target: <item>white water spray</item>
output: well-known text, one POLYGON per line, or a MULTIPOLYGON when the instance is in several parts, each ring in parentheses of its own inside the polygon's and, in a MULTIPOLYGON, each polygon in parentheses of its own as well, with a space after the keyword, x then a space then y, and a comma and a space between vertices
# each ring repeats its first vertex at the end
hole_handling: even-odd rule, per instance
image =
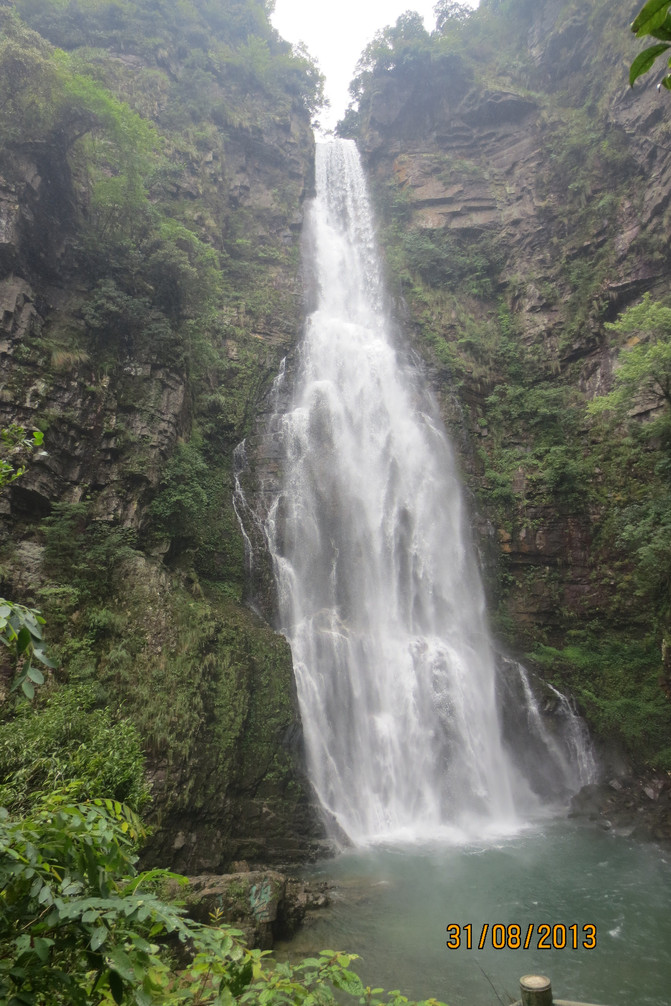
POLYGON ((311 776, 321 802, 355 843, 387 837, 428 838, 450 829, 469 834, 515 827, 515 774, 502 744, 496 707, 494 662, 484 615, 484 599, 464 521, 460 488, 451 451, 431 399, 394 348, 383 292, 369 203, 355 145, 348 140, 318 145, 317 195, 309 214, 318 306, 307 322, 293 407, 282 419, 287 458, 284 488, 268 515, 267 534, 276 569, 282 630, 291 643, 311 776))

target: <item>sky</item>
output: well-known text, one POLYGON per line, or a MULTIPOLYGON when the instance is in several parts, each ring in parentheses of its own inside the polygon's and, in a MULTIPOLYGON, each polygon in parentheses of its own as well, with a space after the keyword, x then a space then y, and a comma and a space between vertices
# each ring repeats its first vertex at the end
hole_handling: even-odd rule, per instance
MULTIPOLYGON (((378 30, 395 22, 399 15, 408 10, 415 10, 423 16, 427 30, 433 30, 435 23, 433 12, 434 0, 334 0, 276 0, 275 12, 270 19, 282 36, 291 43, 304 42, 326 78, 326 93, 332 108, 321 113, 320 122, 323 129, 332 128, 343 115, 349 101, 348 85, 354 74, 356 64, 362 51, 378 30)), ((465 5, 477 7, 479 0, 461 0, 465 5)))

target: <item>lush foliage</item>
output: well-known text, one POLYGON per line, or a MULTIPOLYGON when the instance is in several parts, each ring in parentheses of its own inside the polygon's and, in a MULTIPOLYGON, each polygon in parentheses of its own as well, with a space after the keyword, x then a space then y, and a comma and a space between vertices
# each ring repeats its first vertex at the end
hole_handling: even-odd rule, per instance
POLYGON ((442 32, 448 27, 465 23, 471 16, 473 12, 473 8, 463 4, 459 3, 454 0, 438 0, 433 9, 436 20, 436 27, 437 31, 442 32))
POLYGON ((92 515, 90 502, 54 504, 50 516, 42 522, 44 541, 44 561, 46 572, 59 582, 65 583, 74 595, 73 600, 78 604, 103 600, 114 587, 114 571, 133 554, 134 533, 111 522, 95 519, 92 515))
POLYGON ((82 800, 109 796, 139 810, 147 803, 148 795, 142 747, 137 730, 127 718, 115 721, 109 707, 103 704, 100 689, 89 683, 50 688, 37 704, 20 703, 0 725, 0 804, 13 813, 30 811, 36 793, 56 792, 66 785, 72 799, 82 800))
MULTIPOLYGON (((0 1000, 27 1003, 231 1001, 243 993, 251 1001, 330 1001, 331 954, 299 971, 267 969, 226 934, 190 926, 176 910, 152 903, 146 877, 134 902, 134 851, 126 839, 139 825, 117 800, 136 809, 146 802, 145 756, 157 766, 153 813, 178 809, 220 829, 218 853, 224 861, 241 804, 262 800, 280 814, 304 796, 287 736, 296 721, 287 644, 239 604, 244 573, 242 543, 231 501, 231 451, 250 428, 256 404, 298 324, 298 243, 294 225, 309 172, 311 118, 322 100, 322 77, 304 49, 283 43, 268 21, 269 5, 258 0, 190 1, 157 6, 147 0, 22 0, 0 7, 0 171, 10 190, 24 197, 26 164, 36 164, 35 215, 26 212, 20 241, 11 247, 35 292, 24 337, 8 363, 12 400, 36 411, 56 462, 44 472, 46 506, 30 509, 41 492, 25 491, 16 539, 3 538, 2 579, 44 614, 58 670, 28 704, 31 678, 14 694, 3 688, 0 715, 0 802, 6 805, 0 854, 0 1000), (46 274, 69 294, 56 304, 40 296, 46 274), (68 504, 58 498, 70 477, 79 483, 68 504), (64 788, 64 799, 42 802, 43 794, 64 788), (62 483, 56 470, 79 458, 62 483), (44 377, 30 399, 37 369, 44 377)), ((33 638, 21 629, 42 630, 41 613, 13 605, 5 624, 20 679, 33 638)))
POLYGON ((237 87, 259 88, 273 98, 287 98, 314 114, 323 102, 323 78, 306 52, 281 40, 270 24, 266 7, 260 0, 230 0, 224 5, 191 0, 162 7, 159 19, 154 7, 142 0, 129 0, 112 8, 101 0, 87 0, 83 3, 67 0, 23 0, 17 6, 22 17, 45 38, 65 50, 88 48, 104 49, 133 54, 147 61, 178 59, 186 63, 199 90, 200 113, 209 112, 212 99, 221 113, 226 105, 226 97, 216 94, 216 84, 226 80, 229 94, 237 87))
POLYGON ((419 95, 419 89, 428 84, 429 77, 440 77, 442 85, 459 89, 465 73, 465 64, 458 45, 459 32, 473 12, 459 3, 441 2, 436 5, 437 30, 431 34, 425 29, 422 17, 411 9, 399 16, 395 24, 379 30, 363 51, 357 63, 355 76, 349 86, 352 102, 345 118, 338 128, 342 136, 355 132, 359 125, 358 111, 374 91, 378 82, 392 77, 401 81, 409 90, 419 95))
POLYGON ((619 356, 615 377, 615 387, 610 393, 597 399, 590 407, 590 413, 595 414, 613 410, 621 420, 637 401, 643 401, 653 411, 671 408, 671 308, 661 303, 653 302, 647 293, 640 303, 631 307, 614 323, 606 325, 609 330, 620 335, 625 335, 627 340, 619 356))
POLYGON ((625 434, 620 445, 620 462, 628 473, 623 492, 621 471, 607 479, 601 478, 608 495, 600 541, 613 543, 629 565, 623 572, 621 592, 629 591, 647 613, 661 642, 662 665, 660 682, 667 696, 671 696, 671 318, 671 310, 666 304, 654 302, 646 295, 640 303, 628 309, 610 329, 620 341, 612 391, 591 403, 588 410, 597 419, 600 442, 596 449, 596 462, 604 473, 609 471, 610 429, 614 421, 625 434))
POLYGON ((52 1006, 57 1003, 80 1006, 130 1002, 142 1006, 192 1003, 204 1006, 301 1003, 333 1006, 341 993, 369 1006, 385 1003, 401 1006, 409 1001, 397 991, 380 999, 381 989, 365 988, 350 966, 355 956, 327 950, 296 965, 270 963, 262 951, 244 949, 237 931, 217 924, 206 926, 190 922, 179 908, 164 901, 157 892, 157 883, 166 879, 181 882, 186 879, 162 870, 137 873, 135 847, 145 832, 135 814, 122 803, 105 798, 81 803, 63 794, 46 798, 26 818, 16 819, 0 810, 0 998, 13 1006, 52 1006), (168 938, 180 951, 180 962, 175 961, 168 938))
MULTIPOLYGON (((642 51, 631 64, 629 78, 631 86, 636 79, 650 70, 657 60, 671 48, 671 0, 649 0, 639 12, 632 24, 631 29, 638 38, 649 37, 660 40, 642 51)), ((659 85, 671 90, 671 75, 666 74, 659 85)), ((667 65, 671 66, 671 59, 667 65)))

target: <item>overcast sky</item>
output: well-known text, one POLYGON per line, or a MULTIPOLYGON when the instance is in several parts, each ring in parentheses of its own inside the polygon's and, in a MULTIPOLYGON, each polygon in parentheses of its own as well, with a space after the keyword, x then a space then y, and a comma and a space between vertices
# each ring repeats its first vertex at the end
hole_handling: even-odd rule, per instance
MULTIPOLYGON (((323 128, 332 128, 342 116, 349 101, 348 86, 353 76, 356 63, 363 49, 378 30, 395 22, 398 16, 407 10, 415 10, 423 16, 427 30, 433 30, 435 23, 433 12, 434 0, 358 0, 276 0, 276 9, 271 19, 275 27, 286 40, 293 43, 304 42, 312 56, 316 58, 322 72, 326 77, 326 91, 331 103, 331 109, 322 113, 320 120, 323 128)), ((477 7, 480 0, 460 0, 469 6, 477 7)))

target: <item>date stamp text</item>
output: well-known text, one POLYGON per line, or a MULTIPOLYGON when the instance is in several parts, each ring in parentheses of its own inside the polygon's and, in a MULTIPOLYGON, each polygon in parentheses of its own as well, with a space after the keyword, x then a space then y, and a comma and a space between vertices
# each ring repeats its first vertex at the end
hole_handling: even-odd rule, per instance
POLYGON ((591 950, 597 948, 597 926, 592 923, 567 925, 563 923, 491 923, 485 922, 479 927, 471 923, 464 924, 450 923, 445 927, 448 937, 446 945, 449 950, 472 949, 482 950, 488 947, 498 950, 591 950))

